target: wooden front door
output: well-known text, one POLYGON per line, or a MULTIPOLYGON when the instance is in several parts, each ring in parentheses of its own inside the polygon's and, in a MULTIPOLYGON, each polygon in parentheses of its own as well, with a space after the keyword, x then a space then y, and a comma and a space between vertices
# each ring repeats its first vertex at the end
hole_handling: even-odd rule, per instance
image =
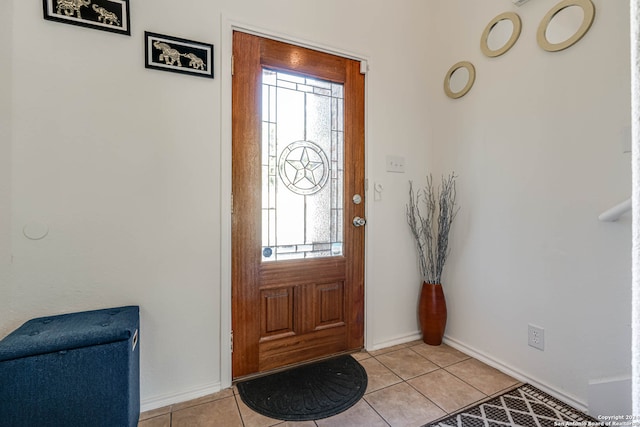
POLYGON ((364 77, 360 72, 360 62, 240 32, 235 32, 233 38, 232 153, 233 159, 232 282, 233 377, 237 378, 338 353, 362 348, 364 343, 364 228, 362 222, 354 224, 354 218, 364 217, 364 77))

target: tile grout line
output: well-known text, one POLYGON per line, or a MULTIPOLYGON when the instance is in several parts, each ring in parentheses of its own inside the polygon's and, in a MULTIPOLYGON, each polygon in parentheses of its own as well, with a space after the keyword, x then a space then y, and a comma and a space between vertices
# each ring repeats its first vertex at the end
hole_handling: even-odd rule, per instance
POLYGON ((363 395, 362 398, 365 402, 387 425, 387 426, 392 427, 392 426, 388 420, 374 408, 372 404, 367 400, 366 399, 366 395, 363 395))
MULTIPOLYGON (((443 368, 445 371, 451 375, 479 392, 484 395, 488 397, 491 396, 479 389, 452 372, 445 368, 443 368)), ((454 363, 446 367, 448 367, 454 366, 467 361, 470 359, 465 359, 465 360, 454 363)))
MULTIPOLYGON (((434 404, 436 407, 440 409, 448 415, 450 414, 448 411, 441 407, 435 402, 434 402, 427 396, 407 381, 405 381, 407 385, 414 389, 417 392, 424 397, 430 402, 434 404)), ((438 370, 429 372, 429 373, 422 375, 426 375, 433 372, 437 372, 439 370, 442 370, 442 368, 438 369, 438 370)), ((421 377, 419 376, 413 378, 412 379, 421 377)))
POLYGON ((234 391, 233 395, 234 399, 235 406, 239 416, 243 427, 247 427, 246 426, 243 415, 237 400, 238 397, 237 396, 234 391))
MULTIPOLYGON (((394 371, 376 356, 370 356, 373 358, 395 375, 402 380, 400 383, 392 384, 375 391, 375 392, 396 386, 399 384, 404 383, 417 392, 427 400, 441 410, 446 414, 443 418, 452 414, 462 409, 462 407, 450 412, 440 406, 419 390, 412 385, 409 381, 410 380, 424 376, 433 373, 433 372, 444 371, 450 374, 464 383, 481 393, 484 397, 478 401, 488 398, 489 396, 451 373, 441 366, 432 360, 429 359, 425 356, 417 352, 410 347, 406 347, 399 349, 393 351, 381 354, 380 356, 405 349, 409 349, 414 353, 429 362, 437 366, 437 369, 413 377, 408 380, 403 378, 394 371)), ((469 359, 470 357, 461 361, 453 363, 449 367, 469 359)), ((367 400, 367 404, 372 407, 377 414, 378 412, 372 406, 367 400)), ((387 424, 391 425, 382 415, 378 414, 384 419, 387 424)), ((362 396, 365 398, 366 394, 362 396)), ((374 393, 372 392, 368 394, 374 393)))
MULTIPOLYGON (((473 357, 468 356, 464 359, 450 364, 445 367, 439 365, 434 361, 412 349, 412 348, 421 344, 417 344, 413 346, 409 346, 384 353, 379 355, 380 356, 405 349, 408 349, 429 362, 432 363, 438 367, 438 369, 413 377, 408 380, 406 380, 399 375, 376 356, 370 356, 373 358, 417 392, 444 412, 448 416, 466 408, 474 405, 484 400, 491 399, 493 395, 488 395, 463 379, 446 369, 447 368, 465 362, 473 357), (438 371, 443 371, 451 375, 465 384, 482 394, 484 397, 473 402, 466 406, 462 407, 450 412, 441 407, 407 381, 430 374, 438 371)), ((401 384, 397 383, 381 388, 375 392, 382 390, 401 384)), ((497 393, 515 386, 511 386, 496 392, 497 393)))
MULTIPOLYGON (((449 373, 471 387, 477 390, 481 393, 486 395, 487 397, 491 397, 497 395, 502 392, 516 386, 522 383, 509 375, 509 377, 517 381, 516 382, 491 394, 488 394, 479 389, 463 379, 459 377, 451 371, 444 369, 449 373)), ((474 358, 469 358, 459 362, 457 362, 449 366, 453 366, 466 361, 474 358)), ((499 370, 494 368, 497 372, 498 372, 508 376, 499 370)), ((484 362, 479 362, 482 363, 484 362)))
MULTIPOLYGON (((407 347, 412 351, 426 360, 432 363, 438 367, 438 369, 414 377, 410 379, 418 378, 432 373, 434 372, 443 371, 449 374, 458 379, 463 383, 471 387, 481 393, 484 397, 470 404, 471 405, 490 397, 485 393, 479 390, 473 386, 462 379, 456 376, 452 373, 447 370, 446 367, 441 366, 432 360, 429 359, 425 356, 417 352, 410 347, 407 347)), ((427 396, 415 387, 407 380, 402 379, 405 383, 416 391, 430 402, 440 409, 448 416, 464 408, 459 408, 451 412, 448 411, 440 406, 435 402, 434 402, 427 396)), ((455 362, 447 366, 452 366, 459 363, 463 362, 469 359, 469 357, 461 361, 455 362)), ((393 372, 393 370, 387 366, 381 361, 378 361, 388 369, 393 372)))

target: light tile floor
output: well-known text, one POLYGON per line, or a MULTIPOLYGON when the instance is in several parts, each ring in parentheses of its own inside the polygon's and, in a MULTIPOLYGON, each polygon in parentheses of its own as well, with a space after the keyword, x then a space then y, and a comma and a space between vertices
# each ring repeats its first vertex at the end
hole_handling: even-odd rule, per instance
POLYGON ((271 426, 326 427, 364 426, 371 427, 399 427, 420 426, 520 384, 517 380, 447 345, 431 346, 416 341, 371 352, 362 352, 353 355, 364 367, 368 375, 368 385, 364 398, 347 411, 332 417, 315 421, 299 422, 283 422, 257 414, 244 404, 234 388, 198 399, 143 413, 138 427, 267 427, 271 426))

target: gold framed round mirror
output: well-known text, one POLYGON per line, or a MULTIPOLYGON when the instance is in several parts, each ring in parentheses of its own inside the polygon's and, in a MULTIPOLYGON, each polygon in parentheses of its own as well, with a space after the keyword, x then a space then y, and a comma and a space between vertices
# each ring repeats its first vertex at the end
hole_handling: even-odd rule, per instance
POLYGON ((483 53, 489 57, 497 57, 507 52, 516 42, 521 34, 522 24, 519 15, 513 12, 506 12, 497 16, 491 21, 487 25, 482 34, 480 42, 480 46, 483 53))
POLYGON ((474 83, 475 79, 475 69, 472 63, 464 60, 453 65, 446 74, 444 81, 444 90, 447 96, 454 99, 462 97, 470 90, 474 83))
POLYGON ((547 13, 538 26, 537 35, 537 40, 540 47, 546 51, 553 52, 564 50, 576 43, 587 33, 593 22, 595 14, 595 7, 591 0, 563 0, 557 4, 547 13))

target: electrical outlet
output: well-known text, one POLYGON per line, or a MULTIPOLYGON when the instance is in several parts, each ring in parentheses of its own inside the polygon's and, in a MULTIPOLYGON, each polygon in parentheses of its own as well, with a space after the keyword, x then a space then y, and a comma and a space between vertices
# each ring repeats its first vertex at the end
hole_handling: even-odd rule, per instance
POLYGON ((544 328, 543 328, 529 324, 528 327, 528 342, 529 346, 536 348, 540 350, 544 351, 544 328))

